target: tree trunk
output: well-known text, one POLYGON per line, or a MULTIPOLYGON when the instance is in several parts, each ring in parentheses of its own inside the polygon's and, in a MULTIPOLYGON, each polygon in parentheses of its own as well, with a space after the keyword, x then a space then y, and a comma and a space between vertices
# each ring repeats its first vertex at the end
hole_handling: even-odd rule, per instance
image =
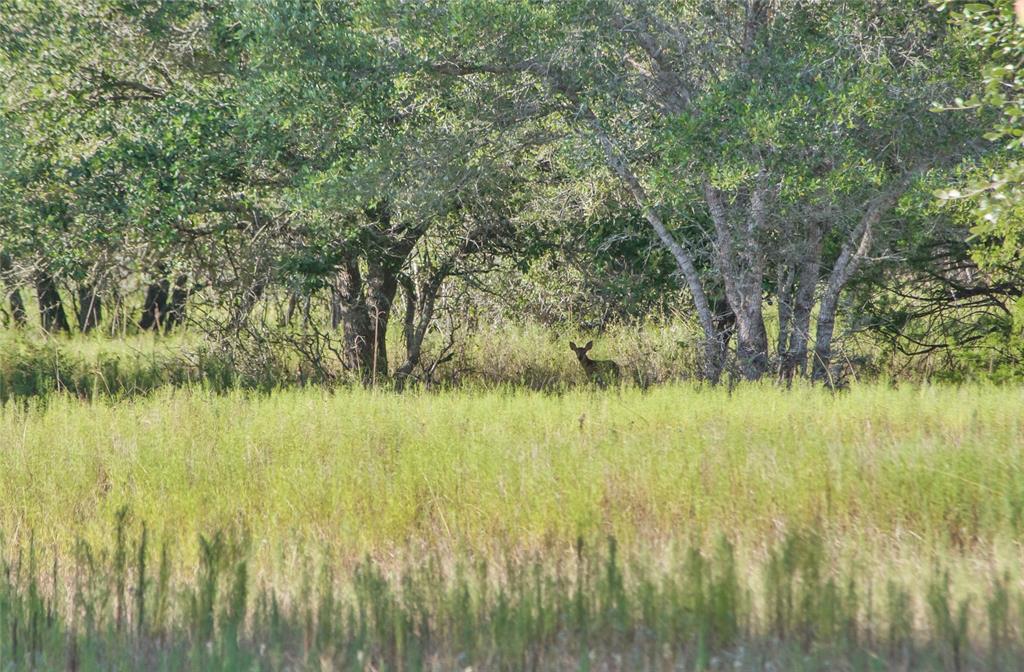
POLYGON ((599 119, 590 110, 584 110, 583 115, 603 150, 608 165, 625 185, 642 211, 646 220, 675 261, 678 270, 687 284, 704 336, 704 378, 713 383, 718 383, 725 361, 726 351, 701 279, 691 254, 681 246, 668 230, 658 211, 652 206, 646 191, 623 154, 616 146, 601 124, 599 119))
POLYGON ((420 358, 422 343, 422 338, 418 338, 417 319, 418 312, 422 320, 422 313, 419 309, 419 299, 415 281, 407 275, 403 275, 400 281, 405 293, 406 303, 403 327, 406 345, 406 361, 396 369, 396 377, 399 389, 404 388, 405 381, 418 364, 420 358))
POLYGON ((108 329, 107 333, 111 336, 119 336, 124 337, 127 324, 131 321, 127 314, 123 297, 118 289, 116 285, 109 289, 107 304, 109 306, 107 311, 108 315, 107 321, 108 329))
POLYGON ((88 284, 78 287, 78 309, 77 320, 79 329, 81 333, 89 333, 98 326, 102 316, 102 308, 101 299, 95 286, 91 284, 88 284))
POLYGON ((868 207, 857 226, 853 228, 843 246, 832 270, 821 300, 817 325, 812 378, 817 381, 831 382, 831 374, 832 344, 840 295, 849 280, 869 253, 874 239, 874 229, 887 211, 893 207, 916 173, 908 173, 896 188, 879 196, 868 207))
POLYGON ((11 258, 6 252, 0 253, 0 273, 6 293, 6 297, 10 308, 11 317, 14 325, 18 327, 23 327, 27 324, 28 316, 22 296, 13 276, 13 264, 11 258))
MULTIPOLYGON (((290 326, 292 323, 295 311, 298 305, 299 297, 298 293, 294 291, 289 291, 287 303, 284 312, 279 315, 278 322, 279 327, 290 326)), ((337 328, 337 325, 332 323, 332 328, 337 328)))
POLYGON ((819 316, 817 322, 816 331, 812 380, 831 383, 832 375, 831 368, 832 348, 838 303, 839 292, 828 292, 823 297, 819 309, 819 316))
POLYGON ((782 378, 791 334, 793 314, 793 298, 794 272, 792 264, 780 264, 777 276, 777 291, 778 319, 779 323, 776 349, 779 359, 779 374, 782 378))
POLYGON ((746 227, 740 233, 738 242, 720 193, 706 180, 704 185, 705 197, 716 232, 716 251, 717 265, 725 287, 727 299, 736 318, 737 355, 742 375, 748 380, 759 380, 769 369, 767 330, 764 323, 763 306, 764 259, 757 238, 764 226, 765 208, 763 190, 760 183, 753 188, 746 227))
MULTIPOLYGON (((398 277, 401 270, 401 264, 396 265, 394 259, 389 258, 382 263, 372 261, 368 263, 367 302, 374 338, 372 355, 375 375, 387 375, 389 369, 386 336, 392 309, 399 285, 398 277)), ((404 263, 405 254, 401 258, 404 263)))
POLYGON ((798 372, 801 376, 806 375, 810 322, 819 276, 823 241, 826 224, 822 222, 816 222, 811 225, 798 257, 793 260, 790 268, 797 271, 794 285, 791 289, 791 317, 788 341, 783 341, 780 336, 780 379, 789 383, 798 372))
POLYGON ((786 355, 787 375, 791 378, 796 372, 802 376, 806 375, 807 369, 808 346, 810 335, 810 323, 814 302, 820 268, 821 254, 820 237, 815 256, 806 263, 802 272, 796 294, 792 331, 789 348, 786 355))
POLYGON ((37 271, 35 281, 38 300, 41 326, 46 333, 62 332, 69 333, 70 329, 63 303, 54 279, 50 274, 44 271, 37 271))
POLYGON ((337 330, 342 323, 342 314, 341 297, 338 290, 334 285, 330 289, 331 294, 330 309, 330 318, 332 330, 337 330))
POLYGON ((406 294, 405 336, 406 346, 406 359, 396 371, 396 378, 399 389, 403 388, 406 381, 422 358, 422 348, 428 328, 432 322, 437 297, 446 279, 451 271, 451 264, 446 264, 436 271, 417 293, 415 283, 410 277, 404 283, 406 294))
POLYGON ((7 292, 7 296, 13 324, 18 327, 24 327, 28 321, 28 314, 19 289, 15 286, 10 286, 7 292))
POLYGON ((182 325, 186 319, 187 301, 190 293, 188 285, 188 276, 180 273, 175 279, 173 290, 171 292, 164 327, 166 333, 170 333, 173 329, 182 325))
POLYGON ((343 364, 347 369, 359 372, 365 381, 374 364, 373 349, 374 339, 369 310, 365 298, 365 293, 357 257, 347 254, 340 266, 335 290, 338 308, 337 319, 343 330, 343 364))
POLYGON ((361 372, 363 379, 371 383, 388 375, 389 365, 386 336, 392 309, 398 286, 398 271, 389 265, 369 262, 365 282, 360 273, 357 259, 351 258, 342 265, 336 290, 337 300, 337 318, 343 329, 344 363, 347 368, 361 372))
POLYGON ((736 312, 736 323, 737 356, 742 374, 746 380, 758 380, 769 370, 768 339, 761 306, 762 296, 761 288, 757 287, 756 292, 749 288, 741 294, 740 308, 736 312))
POLYGON ((723 296, 715 295, 710 295, 710 303, 714 316, 714 323, 717 340, 723 352, 727 352, 730 342, 736 331, 736 316, 728 302, 723 296))
POLYGON ((347 369, 360 372, 365 383, 373 384, 389 375, 389 364, 386 340, 391 311, 399 285, 399 276, 413 249, 426 230, 420 226, 395 225, 392 221, 387 202, 383 202, 365 211, 370 222, 362 232, 362 240, 357 241, 359 252, 347 247, 351 242, 342 244, 337 280, 332 297, 332 322, 337 320, 343 328, 344 362, 347 369), (363 278, 360 266, 360 253, 366 256, 366 274, 363 278))
POLYGON ((143 310, 138 326, 145 331, 159 331, 168 311, 169 283, 165 277, 149 283, 144 301, 143 310))
POLYGON ((337 299, 337 319, 343 330, 344 354, 344 365, 351 370, 359 371, 366 382, 370 383, 388 375, 388 358, 386 338, 392 304, 397 292, 397 273, 393 273, 377 264, 370 264, 365 282, 358 268, 358 259, 348 258, 340 270, 336 289, 337 299))

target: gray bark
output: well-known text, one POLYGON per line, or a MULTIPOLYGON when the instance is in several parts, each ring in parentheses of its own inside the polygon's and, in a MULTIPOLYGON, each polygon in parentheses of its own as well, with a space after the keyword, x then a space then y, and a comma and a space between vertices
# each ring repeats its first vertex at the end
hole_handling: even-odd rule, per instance
POLYGON ((398 287, 397 272, 379 263, 368 263, 366 278, 360 271, 358 258, 350 255, 340 266, 336 288, 336 318, 343 331, 344 355, 343 362, 347 369, 359 372, 367 383, 388 376, 389 364, 386 337, 391 311, 398 287))
POLYGON ((13 263, 10 256, 5 252, 0 252, 0 271, 13 324, 18 327, 22 327, 27 324, 28 316, 26 308, 19 289, 14 278, 13 263))
POLYGON ((764 258, 757 239, 765 223, 764 191, 762 185, 754 185, 746 224, 738 242, 730 224, 727 210, 719 192, 705 180, 704 192, 716 233, 715 251, 726 292, 726 297, 736 317, 737 356, 742 374, 747 380, 758 380, 768 371, 768 340, 763 315, 764 258))
POLYGON ((843 246, 830 274, 820 302, 815 338, 814 360, 812 378, 817 381, 830 381, 831 375, 832 345, 840 296, 843 289, 869 253, 874 239, 875 228, 885 213, 894 206, 909 180, 905 180, 901 186, 880 196, 871 203, 857 225, 851 231, 843 246))
POLYGON ((339 265, 336 287, 336 315, 342 327, 344 350, 343 362, 347 369, 360 372, 365 383, 373 383, 389 374, 389 363, 386 338, 391 312, 398 288, 400 272, 424 230, 418 227, 393 229, 386 205, 381 205, 368 212, 373 221, 366 231, 366 273, 364 277, 360 268, 359 257, 355 252, 345 252, 339 265))
POLYGON ((417 290, 416 283, 409 277, 403 283, 406 296, 406 310, 404 328, 406 351, 405 361, 396 371, 396 378, 400 390, 405 382, 422 360, 422 349, 427 331, 433 320, 436 301, 442 287, 454 264, 454 257, 436 270, 417 290))
POLYGON ((779 328, 776 345, 776 350, 779 357, 779 372, 780 378, 784 378, 785 361, 791 336, 793 313, 793 300, 794 270, 791 264, 779 265, 777 276, 777 297, 779 328))
POLYGON ((336 284, 334 291, 337 297, 337 324, 341 326, 343 331, 343 364, 347 369, 364 373, 370 371, 374 367, 373 348, 373 332, 369 309, 366 303, 362 275, 359 268, 358 258, 354 256, 346 256, 340 265, 336 284))
MULTIPOLYGON (((789 382, 798 372, 801 376, 806 374, 810 321, 814 305, 820 270, 822 247, 826 224, 822 222, 812 222, 802 243, 794 253, 791 263, 786 268, 792 279, 792 283, 785 295, 784 301, 790 313, 787 334, 780 333, 779 345, 780 363, 779 373, 780 379, 789 382)), ((780 313, 783 301, 780 297, 780 313)))
POLYGON ((716 328, 714 316, 693 258, 670 233, 657 210, 653 207, 645 190, 623 154, 619 151, 598 120, 592 113, 586 113, 587 121, 603 149, 608 164, 625 185, 642 211, 646 220, 673 258, 689 289, 704 337, 705 377, 712 382, 718 382, 724 363, 724 349, 720 334, 716 328))

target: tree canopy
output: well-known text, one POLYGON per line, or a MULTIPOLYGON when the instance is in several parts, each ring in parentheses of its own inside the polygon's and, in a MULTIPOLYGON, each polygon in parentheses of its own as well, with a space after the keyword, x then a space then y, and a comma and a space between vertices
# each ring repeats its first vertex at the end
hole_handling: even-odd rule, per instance
POLYGON ((271 343, 292 349, 323 377, 346 369, 370 381, 415 378, 442 365, 456 345, 458 326, 485 304, 509 316, 588 329, 671 311, 694 325, 704 378, 715 380, 732 367, 745 378, 835 375, 837 336, 859 332, 902 352, 967 351, 974 342, 1001 338, 1001 357, 1015 365, 1011 306, 1020 296, 1021 109, 1017 69, 1022 34, 1010 3, 893 3, 880 0, 573 0, 555 3, 448 0, 343 3, 170 0, 13 0, 0 9, 0 244, 9 323, 27 322, 22 287, 32 287, 44 330, 71 331, 64 304, 73 305, 82 332, 106 322, 116 329, 173 329, 187 321, 241 357, 262 357, 271 343), (977 209, 935 201, 937 192, 974 197, 977 209), (389 353, 392 318, 402 326, 401 354, 389 353), (526 297, 539 288, 551 299, 539 310, 526 297))

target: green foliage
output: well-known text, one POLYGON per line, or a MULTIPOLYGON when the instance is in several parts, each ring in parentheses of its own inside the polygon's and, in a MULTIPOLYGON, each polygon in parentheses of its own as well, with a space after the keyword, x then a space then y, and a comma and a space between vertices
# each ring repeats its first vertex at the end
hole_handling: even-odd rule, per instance
POLYGON ((1024 145, 1024 75, 1020 70, 1020 58, 1024 50, 1024 29, 1017 21, 1011 0, 1001 0, 994 2, 957 4, 939 3, 940 10, 950 10, 951 20, 960 28, 967 43, 989 59, 979 71, 983 91, 966 99, 956 98, 957 107, 995 112, 998 116, 985 138, 1001 149, 998 163, 980 166, 978 174, 961 188, 941 191, 940 196, 949 199, 969 197, 976 203, 978 218, 972 232, 977 241, 975 255, 983 265, 998 272, 1000 264, 1019 266, 1023 240, 1021 231, 1024 173, 1020 159, 1021 150, 1024 145))
MULTIPOLYGON (((489 317, 523 316, 572 328, 648 321, 652 315, 681 313, 695 282, 708 295, 716 323, 729 324, 728 271, 719 257, 731 235, 719 236, 702 193, 705 180, 723 191, 736 250, 751 189, 764 186, 768 216, 753 241, 751 296, 775 305, 793 293, 809 225, 827 229, 809 282, 824 285, 867 204, 901 187, 908 175, 932 185, 949 179, 959 161, 996 176, 970 188, 982 202, 974 255, 987 268, 982 284, 1015 285, 1016 250, 1014 153, 1019 150, 1016 39, 1009 2, 918 4, 795 2, 708 3, 691 0, 508 2, 483 1, 319 3, 294 0, 263 2, 13 0, 5 5, 0 47, 0 249, 15 262, 4 285, 29 285, 46 274, 65 292, 92 291, 117 301, 156 280, 182 277, 202 307, 189 315, 231 368, 245 357, 231 348, 246 339, 272 350, 286 341, 256 318, 268 304, 333 303, 330 327, 305 320, 293 344, 322 329, 330 350, 370 342, 351 316, 371 309, 373 331, 404 350, 416 375, 429 375, 415 348, 384 333, 407 305, 406 330, 435 334, 442 315, 451 323, 484 304, 489 317), (592 122, 606 134, 648 195, 637 201, 603 152, 592 122), (692 259, 697 277, 681 283, 679 262, 650 227, 653 212, 692 259), (1004 121, 928 106, 959 98, 1001 114, 1004 121), (973 142, 991 124, 996 146, 973 142), (986 55, 993 58, 979 87, 977 74, 986 55)), ((885 319, 859 320, 852 300, 842 305, 851 320, 887 340, 903 314, 915 314, 906 279, 946 273, 947 264, 895 258, 909 240, 917 251, 965 234, 963 213, 936 214, 913 192, 868 236, 859 290, 885 319)), ((947 339, 961 351, 995 332, 987 314, 979 337, 947 339)), ((295 345, 278 372, 286 377, 295 357, 316 360, 295 345)), ((951 247, 954 265, 967 259, 963 247, 951 247)), ((919 333, 903 326, 903 346, 919 333)), ((328 381, 320 361, 304 361, 328 381)), ((1020 334, 999 324, 1006 341, 1020 334)))

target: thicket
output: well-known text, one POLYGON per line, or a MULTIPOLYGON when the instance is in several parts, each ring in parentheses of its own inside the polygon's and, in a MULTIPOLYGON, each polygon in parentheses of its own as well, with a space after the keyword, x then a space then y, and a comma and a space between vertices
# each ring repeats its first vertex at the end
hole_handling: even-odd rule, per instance
POLYGON ((0 8, 0 283, 4 288, 2 317, 11 330, 33 323, 48 334, 188 331, 202 336, 211 357, 245 385, 263 385, 267 375, 323 381, 346 377, 400 386, 460 376, 454 362, 467 342, 513 326, 547 325, 557 333, 602 334, 609 325, 685 322, 689 360, 705 380, 808 377, 830 382, 858 363, 863 374, 1019 377, 1021 271, 1011 195, 1016 157, 1015 68, 1020 36, 1009 3, 941 3, 641 0, 508 5, 485 0, 420 3, 366 2, 341 4, 96 0, 60 3, 18 0, 0 8))

